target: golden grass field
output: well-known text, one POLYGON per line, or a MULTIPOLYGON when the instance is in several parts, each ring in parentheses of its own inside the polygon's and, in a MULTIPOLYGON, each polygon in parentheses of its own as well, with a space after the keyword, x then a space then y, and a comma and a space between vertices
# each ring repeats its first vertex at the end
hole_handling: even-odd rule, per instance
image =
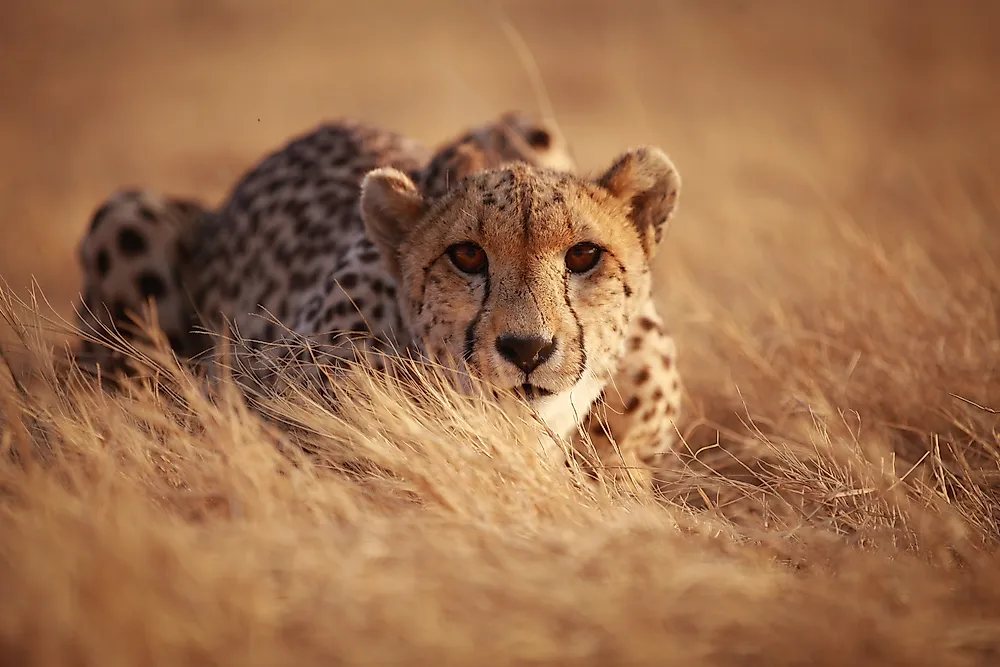
POLYGON ((582 486, 528 448, 533 429, 439 390, 419 405, 400 388, 359 372, 344 389, 352 398, 341 415, 316 409, 305 396, 271 400, 269 408, 291 431, 258 420, 230 393, 211 403, 191 380, 171 370, 175 395, 160 387, 113 399, 59 379, 52 369, 62 342, 47 320, 70 316, 79 281, 74 248, 100 198, 127 184, 217 200, 255 158, 323 119, 353 114, 433 143, 509 108, 540 109, 529 74, 490 3, 327 2, 55 0, 5 5, 0 30, 0 121, 0 274, 8 284, 0 310, 7 319, 0 413, 0 665, 566 665, 995 665, 1000 659, 1000 305, 1000 140, 996 3, 870 2, 506 2, 506 11, 534 56, 561 126, 584 169, 599 170, 624 148, 651 142, 670 152, 686 188, 658 270, 659 301, 678 339, 688 396, 682 450, 663 472, 655 497, 582 486), (32 278, 49 304, 25 309, 32 278))

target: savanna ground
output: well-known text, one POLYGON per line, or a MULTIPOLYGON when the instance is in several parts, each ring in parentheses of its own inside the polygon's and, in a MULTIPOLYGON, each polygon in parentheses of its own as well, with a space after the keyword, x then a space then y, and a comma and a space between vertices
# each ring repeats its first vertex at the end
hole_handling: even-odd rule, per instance
MULTIPOLYGON (((528 449, 532 429, 444 393, 419 407, 401 389, 358 374, 347 389, 353 400, 339 417, 313 408, 303 396, 271 401, 272 412, 305 427, 286 432, 253 417, 230 395, 211 401, 183 377, 166 389, 112 399, 54 379, 51 325, 7 295, 2 312, 21 319, 4 332, 4 353, 18 380, 5 373, 0 473, 0 665, 562 664, 757 665, 988 665, 1000 661, 1000 465, 997 290, 1000 285, 1000 141, 996 2, 776 2, 508 2, 505 7, 538 63, 556 114, 584 169, 598 169, 625 147, 654 142, 672 154, 685 180, 682 203, 658 268, 660 302, 678 338, 688 393, 683 452, 667 466, 656 498, 583 488, 528 449)), ((28 299, 31 277, 59 316, 69 316, 79 282, 73 252, 92 209, 110 190, 133 183, 217 201, 251 160, 322 119, 348 113, 393 127, 431 143, 508 108, 539 109, 526 66, 487 3, 183 1, 6 4, 0 65, 1 274, 19 299, 28 299)))

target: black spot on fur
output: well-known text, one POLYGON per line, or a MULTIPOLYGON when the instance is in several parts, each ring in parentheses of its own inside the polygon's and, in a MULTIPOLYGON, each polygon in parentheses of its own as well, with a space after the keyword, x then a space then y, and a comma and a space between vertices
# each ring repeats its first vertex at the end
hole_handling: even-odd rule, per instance
MULTIPOLYGON (((285 202, 283 208, 284 212, 293 218, 300 218, 308 205, 308 202, 296 199, 285 202)), ((297 222, 302 224, 297 224, 296 229, 297 233, 305 233, 307 222, 304 220, 299 220, 297 222)))
POLYGON ((550 133, 543 129, 536 129, 529 132, 525 138, 528 144, 534 148, 539 149, 548 149, 551 144, 551 137, 550 133))
POLYGON ((305 288, 309 283, 306 274, 300 271, 292 271, 289 281, 289 289, 292 291, 299 291, 305 288))
POLYGON ((259 232, 261 224, 261 216, 260 212, 255 211, 250 214, 248 226, 248 233, 255 235, 259 232))
POLYGON ((345 290, 349 290, 353 289, 357 286, 358 282, 358 275, 355 273, 348 273, 341 277, 338 281, 341 287, 345 290))
POLYGON ((192 255, 189 245, 185 242, 178 242, 176 249, 177 262, 183 264, 190 260, 192 255))
POLYGON ((167 338, 171 349, 176 353, 180 354, 184 352, 184 343, 181 337, 175 334, 168 334, 167 338))
POLYGON ((109 254, 106 249, 101 249, 96 256, 96 266, 99 276, 103 278, 107 275, 110 269, 111 262, 109 254))
POLYGON ((153 271, 143 271, 137 279, 137 285, 141 295, 144 299, 152 297, 157 298, 162 297, 166 292, 166 284, 162 277, 157 273, 153 271))
POLYGON ((137 230, 133 227, 127 226, 119 230, 118 239, 119 250, 126 256, 133 256, 141 254, 145 252, 147 248, 147 243, 145 237, 137 230))
POLYGON ((236 235, 234 250, 235 254, 239 256, 243 256, 246 255, 248 248, 248 236, 243 234, 236 235))

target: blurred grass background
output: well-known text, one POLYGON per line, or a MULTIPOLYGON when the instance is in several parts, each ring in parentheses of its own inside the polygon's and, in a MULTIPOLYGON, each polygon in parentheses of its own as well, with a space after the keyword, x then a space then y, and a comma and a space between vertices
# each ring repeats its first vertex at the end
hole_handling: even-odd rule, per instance
MULTIPOLYGON (((657 143, 675 157, 686 183, 667 260, 690 256, 727 269, 703 272, 719 299, 746 281, 769 280, 773 257, 760 257, 761 239, 773 242, 767 255, 793 253, 796 243, 815 241, 814 229, 824 225, 819 209, 843 205, 867 232, 924 240, 929 232, 898 213, 885 217, 873 198, 905 200, 907 189, 923 180, 930 197, 941 168, 986 188, 994 181, 1000 158, 998 3, 967 0, 947 5, 927 0, 700 2, 514 0, 502 6, 536 58, 560 123, 584 169, 598 169, 628 146, 657 143)), ((433 143, 507 108, 539 109, 525 68, 504 32, 495 3, 476 2, 189 0, 94 0, 85 3, 51 0, 45 3, 5 2, 0 38, 6 57, 0 60, 0 171, 0 275, 20 291, 35 277, 55 307, 67 314, 80 282, 73 252, 93 208, 116 187, 135 185, 218 200, 241 172, 263 153, 324 119, 351 114, 433 143)))

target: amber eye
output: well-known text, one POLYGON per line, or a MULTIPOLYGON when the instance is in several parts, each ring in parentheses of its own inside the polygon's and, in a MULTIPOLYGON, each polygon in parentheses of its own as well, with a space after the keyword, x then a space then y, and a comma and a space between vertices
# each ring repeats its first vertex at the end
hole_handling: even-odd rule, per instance
POLYGON ((568 269, 574 273, 584 273, 595 267, 600 259, 603 252, 601 248, 591 243, 580 243, 570 248, 567 252, 565 261, 568 269))
POLYGON ((447 253, 453 264, 461 271, 470 274, 477 274, 482 272, 486 269, 488 260, 486 252, 482 247, 470 242, 464 242, 452 246, 448 248, 447 253))

